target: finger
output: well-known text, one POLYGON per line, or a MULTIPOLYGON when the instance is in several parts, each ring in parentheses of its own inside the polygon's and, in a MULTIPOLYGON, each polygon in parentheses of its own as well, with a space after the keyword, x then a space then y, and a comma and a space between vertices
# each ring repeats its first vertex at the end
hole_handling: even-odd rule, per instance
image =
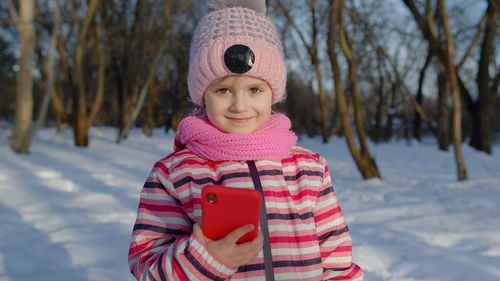
POLYGON ((263 236, 261 232, 259 232, 257 236, 252 240, 248 242, 241 244, 238 245, 239 249, 244 252, 257 252, 263 249, 263 236))
POLYGON ((259 244, 261 247, 263 244, 263 242, 264 238, 262 233, 260 230, 256 233, 258 234, 251 240, 247 242, 240 244, 241 245, 246 244, 253 245, 257 245, 258 248, 259 244))
POLYGON ((236 244, 237 241, 243 236, 254 229, 254 225, 250 224, 248 224, 234 230, 224 237, 224 239, 226 239, 231 243, 236 244))

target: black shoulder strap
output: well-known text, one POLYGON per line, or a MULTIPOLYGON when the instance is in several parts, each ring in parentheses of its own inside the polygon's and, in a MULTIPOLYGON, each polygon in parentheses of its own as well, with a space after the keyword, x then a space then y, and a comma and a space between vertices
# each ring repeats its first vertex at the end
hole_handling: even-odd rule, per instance
POLYGON ((269 233, 266 208, 265 205, 264 194, 262 188, 261 182, 260 181, 259 174, 254 161, 247 161, 252 179, 255 189, 261 193, 262 199, 260 217, 260 224, 263 235, 264 241, 264 247, 263 245, 265 267, 266 279, 268 281, 274 281, 274 275, 273 271, 272 258, 270 246, 269 233))

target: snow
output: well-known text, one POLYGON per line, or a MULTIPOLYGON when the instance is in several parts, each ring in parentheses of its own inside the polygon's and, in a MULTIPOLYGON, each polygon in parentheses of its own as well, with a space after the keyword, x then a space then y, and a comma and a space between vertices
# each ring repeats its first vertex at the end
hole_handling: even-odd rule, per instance
MULTIPOLYGON (((133 130, 129 139, 119 144, 115 144, 116 131, 111 128, 92 128, 89 148, 73 147, 71 131, 67 129, 58 134, 52 129, 42 129, 34 141, 29 155, 16 155, 9 150, 7 137, 10 130, 4 126, 0 131, 0 281, 51 280, 100 281, 133 280, 127 265, 128 244, 136 213, 140 189, 154 162, 171 152, 174 135, 156 129, 154 138, 148 138, 133 130)), ((469 176, 469 181, 457 182, 452 150, 442 153, 431 139, 421 143, 394 142, 370 146, 384 179, 362 180, 350 156, 343 139, 333 138, 329 144, 322 144, 320 139, 302 138, 299 143, 324 155, 328 160, 338 196, 354 240, 354 260, 365 269, 365 281, 390 280, 408 281, 413 280, 500 280, 500 172, 500 157, 477 152, 464 144, 463 149, 469 176)))

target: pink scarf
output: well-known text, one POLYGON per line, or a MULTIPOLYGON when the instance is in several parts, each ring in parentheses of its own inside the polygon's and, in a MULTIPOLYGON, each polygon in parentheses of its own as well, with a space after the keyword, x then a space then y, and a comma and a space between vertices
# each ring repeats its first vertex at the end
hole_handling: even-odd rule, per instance
POLYGON ((186 147, 194 153, 206 159, 215 160, 261 160, 265 159, 272 160, 280 160, 288 154, 297 141, 297 136, 290 130, 291 126, 291 122, 287 116, 283 114, 273 114, 267 122, 260 128, 254 132, 249 134, 232 134, 221 131, 212 124, 205 115, 194 115, 184 118, 179 124, 174 146, 175 152, 186 147))

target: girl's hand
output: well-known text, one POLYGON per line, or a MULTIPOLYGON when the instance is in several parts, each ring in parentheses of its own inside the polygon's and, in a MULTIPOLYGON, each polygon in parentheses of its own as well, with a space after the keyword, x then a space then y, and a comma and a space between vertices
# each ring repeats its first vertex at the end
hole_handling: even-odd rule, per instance
POLYGON ((253 230, 254 225, 248 224, 236 229, 224 237, 218 240, 211 240, 204 235, 200 226, 196 223, 193 227, 193 234, 204 243, 210 252, 218 261, 231 268, 236 268, 249 262, 255 258, 263 247, 263 234, 259 231, 257 236, 251 241, 240 244, 236 244, 240 237, 253 230))

